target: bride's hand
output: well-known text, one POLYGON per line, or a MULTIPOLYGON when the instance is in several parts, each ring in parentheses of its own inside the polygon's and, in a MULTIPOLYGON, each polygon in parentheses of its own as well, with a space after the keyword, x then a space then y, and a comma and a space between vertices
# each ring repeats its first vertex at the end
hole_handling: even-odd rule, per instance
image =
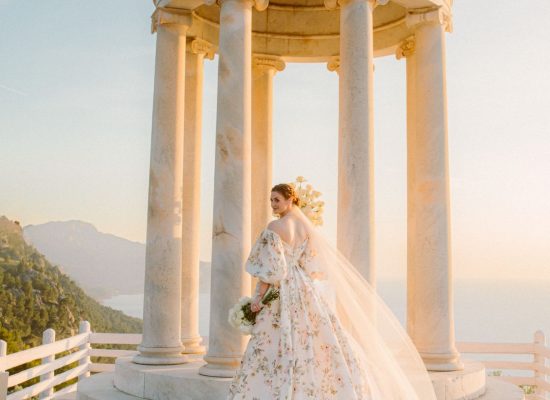
POLYGON ((259 301, 255 299, 255 300, 252 301, 251 306, 251 311, 254 312, 259 312, 263 306, 259 301))

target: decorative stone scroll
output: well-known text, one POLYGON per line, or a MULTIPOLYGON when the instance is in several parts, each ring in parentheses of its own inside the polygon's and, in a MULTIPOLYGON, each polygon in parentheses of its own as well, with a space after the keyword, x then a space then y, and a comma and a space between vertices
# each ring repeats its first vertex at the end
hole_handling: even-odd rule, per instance
POLYGON ((415 48, 415 38, 416 37, 412 36, 403 41, 397 48, 396 51, 396 58, 399 60, 403 58, 405 58, 413 54, 414 54, 415 48))
POLYGON ((332 72, 339 72, 340 64, 340 57, 338 56, 332 56, 327 63, 327 69, 332 72))
POLYGON ((193 39, 190 44, 191 51, 195 54, 203 54, 205 58, 212 60, 214 59, 216 50, 216 46, 205 40, 198 38, 193 39))
POLYGON ((185 10, 180 10, 172 9, 168 11, 167 9, 158 7, 155 10, 151 16, 151 33, 155 33, 159 25, 163 24, 167 24, 180 25, 187 28, 191 25, 192 21, 192 16, 191 11, 185 10))
POLYGON ((428 9, 410 10, 407 15, 406 20, 406 25, 409 27, 413 27, 419 24, 426 23, 435 22, 440 24, 444 26, 446 32, 452 32, 452 16, 449 11, 447 11, 441 7, 433 9, 428 9))
POLYGON ((262 55, 255 55, 253 58, 253 67, 257 70, 261 70, 259 71, 273 69, 274 71, 279 72, 284 70, 286 66, 285 62, 280 58, 278 57, 262 55))

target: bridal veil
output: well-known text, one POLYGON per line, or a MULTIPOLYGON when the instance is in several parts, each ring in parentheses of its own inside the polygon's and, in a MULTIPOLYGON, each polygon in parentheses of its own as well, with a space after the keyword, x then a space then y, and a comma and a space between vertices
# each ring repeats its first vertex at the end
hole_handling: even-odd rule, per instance
POLYGON ((423 362, 414 344, 397 318, 373 288, 354 267, 327 239, 321 232, 316 229, 309 219, 299 208, 295 207, 299 211, 294 213, 306 229, 309 237, 308 269, 315 271, 312 276, 317 282, 320 294, 333 309, 348 333, 357 355, 361 358, 372 379, 371 392, 374 400, 436 400, 432 382, 423 362))

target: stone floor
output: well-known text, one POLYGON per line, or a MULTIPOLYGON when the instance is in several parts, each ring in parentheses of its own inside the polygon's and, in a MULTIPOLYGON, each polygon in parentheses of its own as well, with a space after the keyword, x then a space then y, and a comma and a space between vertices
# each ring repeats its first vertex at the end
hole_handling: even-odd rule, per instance
MULTIPOLYGON (((100 373, 79 382, 79 390, 78 397, 73 396, 61 398, 64 400, 73 400, 76 398, 79 400, 138 400, 137 397, 127 395, 117 390, 113 385, 113 373, 100 373)), ((522 390, 515 385, 502 381, 495 377, 487 377, 487 389, 485 395, 477 399, 482 400, 525 400, 522 390)), ((183 394, 178 397, 179 400, 203 400, 208 398, 208 395, 201 399, 189 397, 183 394)))

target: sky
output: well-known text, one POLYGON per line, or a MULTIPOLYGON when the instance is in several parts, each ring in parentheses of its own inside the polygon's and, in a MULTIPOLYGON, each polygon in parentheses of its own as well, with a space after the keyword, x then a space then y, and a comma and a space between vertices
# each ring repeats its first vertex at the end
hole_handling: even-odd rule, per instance
MULTIPOLYGON (((155 36, 150 34, 151 1, 0 0, 0 213, 25 225, 78 219, 94 224, 99 230, 143 243, 145 239, 154 67, 155 36)), ((531 0, 519 6, 516 0, 483 1, 463 0, 454 2, 453 15, 454 32, 447 34, 447 68, 452 265, 454 279, 550 279, 550 88, 548 42, 550 35, 550 4, 545 0, 531 0)), ((289 64, 274 79, 273 183, 288 182, 301 174, 321 193, 326 203, 324 232, 335 238, 337 181, 338 87, 337 75, 328 71, 325 64, 289 64)), ((406 102, 405 61, 390 56, 375 59, 375 254, 378 279, 406 277, 406 102)), ((217 73, 217 60, 205 62, 203 117, 201 242, 201 260, 211 260, 211 248, 217 73)))

